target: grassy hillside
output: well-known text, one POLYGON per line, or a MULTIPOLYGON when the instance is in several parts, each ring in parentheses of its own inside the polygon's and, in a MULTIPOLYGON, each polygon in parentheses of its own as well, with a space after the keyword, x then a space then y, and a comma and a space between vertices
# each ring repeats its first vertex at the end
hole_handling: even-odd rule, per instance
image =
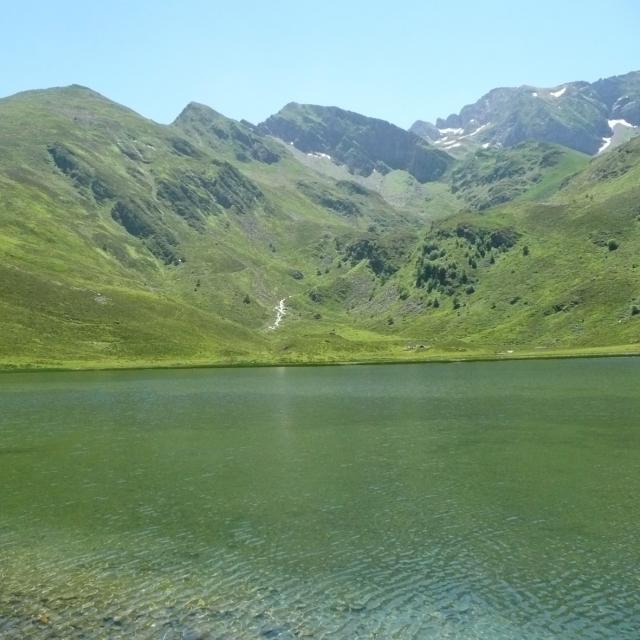
POLYGON ((417 236, 418 220, 400 214, 375 193, 350 182, 325 179, 299 164, 276 144, 254 136, 246 126, 215 114, 219 129, 235 133, 218 136, 204 130, 196 133, 183 115, 174 127, 159 126, 83 87, 24 93, 0 102, 0 248, 2 276, 0 361, 19 365, 77 362, 227 361, 272 358, 274 308, 281 297, 298 295, 335 268, 341 249, 370 230, 391 228, 411 246, 417 236))
POLYGON ((107 366, 379 360, 637 350, 640 333, 640 192, 640 140, 635 140, 590 163, 579 154, 555 146, 526 144, 507 151, 489 150, 456 163, 435 182, 423 183, 403 169, 363 176, 289 148, 246 123, 233 121, 202 105, 190 104, 172 126, 159 125, 85 88, 78 86, 19 94, 0 103, 0 366, 107 366), (279 301, 284 300, 285 314, 276 326, 279 301))
MULTIPOLYGON (((335 334, 326 334, 333 350, 347 349, 337 341, 354 339, 354 326, 367 329, 357 337, 371 339, 370 357, 376 357, 381 349, 394 359, 456 357, 512 357, 563 354, 634 353, 640 352, 640 149, 640 140, 633 140, 629 145, 591 162, 574 177, 566 178, 554 197, 532 202, 534 193, 506 205, 481 212, 464 211, 433 223, 417 248, 390 278, 374 280, 371 266, 364 258, 354 269, 361 269, 362 285, 359 290, 330 286, 322 291, 322 303, 348 308, 349 326, 335 328, 335 334), (387 336, 383 347, 378 336, 387 336)), ((297 344, 292 333, 300 327, 286 327, 300 356, 314 348, 320 336, 308 327, 304 345, 297 344)), ((551 174, 548 181, 557 185, 558 176, 551 174)), ((581 165, 585 162, 578 156, 568 156, 581 165)))
POLYGON ((567 177, 577 172, 587 164, 588 157, 564 147, 544 143, 526 142, 511 148, 481 150, 464 158, 452 172, 451 177, 452 191, 467 204, 470 209, 481 211, 523 197, 530 200, 538 200, 553 195, 567 177))
POLYGON ((539 203, 517 202, 482 213, 461 213, 433 225, 409 264, 397 275, 397 286, 418 288, 405 302, 399 302, 387 312, 400 320, 403 335, 419 338, 439 348, 448 346, 473 351, 543 351, 610 345, 640 345, 640 140, 635 140, 606 156, 593 161, 558 191, 553 202, 539 203))

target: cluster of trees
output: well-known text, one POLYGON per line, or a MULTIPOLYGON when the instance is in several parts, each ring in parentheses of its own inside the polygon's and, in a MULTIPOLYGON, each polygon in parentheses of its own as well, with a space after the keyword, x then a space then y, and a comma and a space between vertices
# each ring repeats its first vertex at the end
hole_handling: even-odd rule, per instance
MULTIPOLYGON (((429 293, 434 292, 452 298, 454 310, 463 306, 460 298, 463 294, 470 295, 476 292, 477 278, 474 272, 482 265, 488 266, 494 264, 498 255, 507 251, 517 243, 518 235, 511 229, 482 229, 466 224, 461 224, 452 229, 439 229, 436 233, 432 232, 422 247, 422 253, 417 262, 416 287, 425 289, 429 293)), ((528 256, 530 251, 528 246, 524 246, 522 252, 524 256, 528 256)))

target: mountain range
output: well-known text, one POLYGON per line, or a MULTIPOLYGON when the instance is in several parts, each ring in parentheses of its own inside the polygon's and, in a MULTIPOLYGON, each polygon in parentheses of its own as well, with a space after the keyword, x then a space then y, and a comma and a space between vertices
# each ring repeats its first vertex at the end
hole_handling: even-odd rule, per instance
POLYGON ((632 72, 625 75, 599 80, 593 83, 583 82, 571 82, 550 88, 526 86, 494 89, 482 97, 475 104, 465 106, 460 112, 437 120, 435 124, 417 120, 410 130, 448 152, 466 151, 479 147, 511 147, 528 140, 561 144, 575 150, 592 155, 621 144, 637 133, 640 126, 640 73, 632 72))
POLYGON ((637 352, 640 341, 640 136, 640 71, 592 83, 574 82, 551 88, 496 89, 460 112, 432 124, 417 121, 409 132, 384 121, 337 108, 291 103, 259 125, 231 119, 202 104, 190 103, 170 125, 157 124, 83 86, 30 91, 0 99, 0 364, 5 367, 95 367, 404 360, 637 352))

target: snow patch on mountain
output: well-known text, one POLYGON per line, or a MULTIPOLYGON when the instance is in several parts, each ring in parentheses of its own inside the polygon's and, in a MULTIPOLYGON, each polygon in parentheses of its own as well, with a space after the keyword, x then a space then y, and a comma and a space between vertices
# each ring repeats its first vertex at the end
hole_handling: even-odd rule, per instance
POLYGON ((566 86, 558 90, 550 92, 550 95, 555 98, 559 98, 563 96, 565 93, 567 89, 567 87, 566 86))
POLYGON ((613 129, 618 125, 630 128, 637 128, 636 126, 623 119, 615 119, 613 120, 608 120, 608 124, 611 130, 615 130, 613 129))
MULTIPOLYGON (((492 126, 492 123, 486 123, 481 125, 469 133, 465 134, 463 128, 452 128, 438 129, 443 137, 435 141, 434 144, 439 145, 446 150, 457 148, 462 146, 462 142, 469 138, 474 137, 486 129, 492 126)), ((477 124, 477 120, 473 119, 468 124, 477 124)))
POLYGON ((613 139, 612 137, 607 138, 605 137, 601 139, 603 143, 599 149, 597 153, 597 154, 601 154, 603 152, 610 146, 613 139))
POLYGON ((470 133, 462 137, 472 137, 476 135, 487 128, 491 126, 491 123, 485 123, 470 133))
POLYGON ((625 142, 636 133, 640 131, 640 127, 634 125, 623 119, 608 119, 608 125, 611 131, 611 136, 602 138, 602 143, 596 155, 598 155, 609 149, 616 147, 625 142), (629 132, 631 129, 633 133, 629 132))

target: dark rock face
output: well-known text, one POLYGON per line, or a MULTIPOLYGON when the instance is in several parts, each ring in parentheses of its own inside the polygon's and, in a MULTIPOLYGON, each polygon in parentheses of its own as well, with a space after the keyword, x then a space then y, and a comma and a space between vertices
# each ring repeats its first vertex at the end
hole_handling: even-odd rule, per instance
POLYGON ((195 158, 199 156, 197 149, 188 141, 184 139, 180 138, 174 138, 170 140, 170 142, 172 147, 177 154, 184 156, 195 158))
POLYGON ((306 153, 320 153, 330 155, 334 161, 347 166, 352 173, 368 176, 375 170, 383 174, 395 169, 405 169, 421 182, 436 180, 446 171, 452 160, 447 154, 432 147, 416 135, 382 120, 370 118, 334 107, 324 107, 291 103, 259 126, 259 132, 277 137, 306 153))
MULTIPOLYGON (((637 105, 640 100, 640 71, 636 71, 624 75, 611 77, 597 81, 591 86, 595 94, 607 107, 611 111, 611 115, 615 117, 616 112, 621 115, 624 110, 628 108, 630 113, 637 113, 637 105)), ((633 124, 640 124, 638 120, 634 121, 628 120, 633 124)))
POLYGON ((238 213, 247 213, 265 197, 256 185, 246 178, 231 165, 227 163, 221 163, 220 169, 217 175, 203 174, 195 172, 183 172, 175 182, 167 179, 158 181, 157 192, 158 198, 169 206, 173 212, 180 216, 191 226, 200 231, 204 230, 204 217, 221 213, 222 209, 233 209, 238 213))
POLYGON ((226 209, 233 209, 239 213, 247 213, 260 202, 264 200, 264 196, 258 187, 233 166, 225 162, 222 166, 215 180, 207 187, 209 192, 215 199, 217 203, 226 209))
POLYGON ((462 121, 461 116, 456 114, 451 114, 445 119, 439 117, 436 121, 436 126, 438 129, 451 128, 462 128, 462 121))
POLYGON ((429 122, 419 120, 414 123, 410 129, 411 132, 426 140, 434 141, 440 139, 442 135, 437 127, 433 124, 429 122))
POLYGON ((97 202, 102 202, 108 199, 115 197, 115 193, 105 182, 95 175, 95 171, 89 167, 86 163, 81 160, 69 149, 63 145, 59 144, 49 145, 47 150, 53 162, 59 171, 60 171, 71 180, 76 188, 81 191, 84 189, 89 190, 97 202))
POLYGON ((177 265, 184 261, 180 256, 176 248, 178 241, 172 232, 161 224, 159 219, 148 211, 141 203, 117 201, 111 211, 111 218, 123 227, 127 233, 141 240, 150 252, 165 263, 177 265))
POLYGON ((636 126, 640 126, 640 99, 632 99, 628 96, 624 96, 617 100, 612 109, 611 115, 613 119, 623 119, 636 126))
POLYGON ((181 217, 191 226, 200 231, 204 230, 204 219, 200 210, 208 204, 204 203, 197 192, 189 182, 188 177, 178 183, 174 183, 167 180, 161 180, 158 185, 157 190, 157 194, 159 198, 167 203, 175 213, 181 217))

